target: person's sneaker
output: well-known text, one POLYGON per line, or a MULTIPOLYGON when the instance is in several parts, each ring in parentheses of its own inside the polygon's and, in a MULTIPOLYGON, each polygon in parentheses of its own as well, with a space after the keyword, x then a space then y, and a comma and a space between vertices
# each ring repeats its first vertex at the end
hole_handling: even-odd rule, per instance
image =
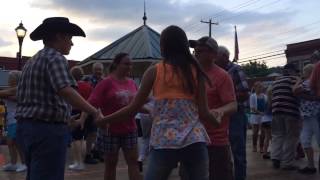
POLYGON ((301 169, 298 169, 298 172, 302 174, 313 174, 317 172, 317 169, 313 167, 309 167, 307 166, 301 169))
POLYGON ((27 170, 27 166, 23 164, 19 164, 18 166, 17 164, 16 172, 23 172, 27 170))
POLYGON ((85 156, 84 163, 89 164, 97 164, 98 162, 98 160, 94 159, 91 154, 88 154, 85 156))
POLYGON ((71 170, 80 171, 85 169, 85 168, 84 164, 80 163, 82 164, 77 164, 71 168, 69 169, 71 170))
POLYGON ((293 165, 286 165, 288 166, 284 166, 280 169, 287 171, 293 171, 298 169, 298 167, 293 165))
POLYGON ((70 164, 68 167, 69 170, 70 168, 70 170, 75 168, 78 164, 79 163, 72 163, 74 164, 70 164))
POLYGON ((9 164, 7 164, 2 167, 3 171, 16 171, 17 167, 15 164, 7 163, 9 164))
POLYGON ((274 159, 272 159, 272 164, 274 169, 279 169, 280 167, 280 160, 274 159))

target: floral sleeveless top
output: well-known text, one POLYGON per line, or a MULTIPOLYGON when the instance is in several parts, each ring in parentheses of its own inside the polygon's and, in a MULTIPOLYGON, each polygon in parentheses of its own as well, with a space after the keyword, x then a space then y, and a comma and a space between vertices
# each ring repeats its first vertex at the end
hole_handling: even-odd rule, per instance
POLYGON ((185 92, 180 92, 179 93, 176 88, 173 94, 166 92, 166 95, 163 95, 162 91, 157 91, 157 87, 163 89, 168 87, 168 90, 178 86, 180 82, 179 83, 179 78, 174 78, 173 69, 172 65, 164 64, 163 62, 156 65, 157 73, 155 82, 153 88, 154 89, 155 105, 153 111, 153 119, 154 117, 151 133, 150 144, 151 148, 156 149, 179 149, 185 147, 194 143, 202 142, 209 143, 210 141, 209 137, 202 123, 200 122, 198 112, 198 108, 194 100, 194 97, 185 92), (174 94, 178 92, 178 99, 174 94), (166 77, 171 77, 167 81, 166 77))

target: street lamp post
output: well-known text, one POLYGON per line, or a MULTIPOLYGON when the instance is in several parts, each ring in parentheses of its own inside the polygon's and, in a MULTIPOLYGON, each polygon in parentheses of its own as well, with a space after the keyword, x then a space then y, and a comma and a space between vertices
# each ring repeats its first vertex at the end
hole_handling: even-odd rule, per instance
POLYGON ((24 26, 23 27, 22 20, 21 22, 17 28, 15 28, 16 33, 19 43, 19 52, 17 53, 18 61, 18 70, 21 70, 21 66, 22 54, 21 55, 22 50, 22 46, 23 40, 26 34, 27 30, 24 26))

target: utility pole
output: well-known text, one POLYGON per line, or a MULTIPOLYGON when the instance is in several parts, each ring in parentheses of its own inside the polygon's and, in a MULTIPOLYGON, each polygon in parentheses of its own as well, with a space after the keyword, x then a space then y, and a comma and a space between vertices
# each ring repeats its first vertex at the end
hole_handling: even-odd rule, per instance
POLYGON ((210 17, 209 21, 204 21, 202 20, 199 22, 209 24, 209 37, 211 37, 211 26, 213 25, 217 25, 220 23, 216 22, 212 22, 212 20, 210 17))

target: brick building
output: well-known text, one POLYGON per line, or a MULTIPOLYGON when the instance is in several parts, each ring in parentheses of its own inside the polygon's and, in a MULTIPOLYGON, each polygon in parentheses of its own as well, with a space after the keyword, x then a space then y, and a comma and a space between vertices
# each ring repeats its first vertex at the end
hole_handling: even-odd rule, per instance
POLYGON ((310 63, 310 58, 312 54, 315 50, 320 50, 320 39, 316 39, 312 40, 301 42, 290 44, 287 45, 287 50, 286 48, 285 53, 287 58, 287 62, 290 63, 291 63, 295 64, 299 69, 301 73, 303 68, 303 67, 308 64, 310 63))

